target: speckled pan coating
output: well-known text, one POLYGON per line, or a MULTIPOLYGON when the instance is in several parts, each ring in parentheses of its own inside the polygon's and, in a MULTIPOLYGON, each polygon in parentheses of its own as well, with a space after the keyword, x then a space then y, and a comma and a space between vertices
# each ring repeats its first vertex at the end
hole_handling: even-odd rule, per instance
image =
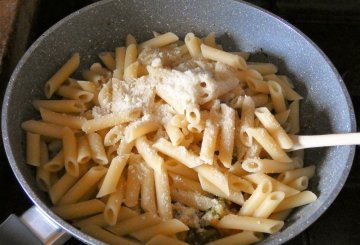
MULTIPOLYGON (((25 164, 24 134, 20 128, 21 121, 39 116, 29 104, 34 98, 44 98, 43 87, 45 82, 69 57, 75 51, 81 54, 81 69, 88 67, 90 63, 97 60, 96 55, 101 51, 114 50, 115 47, 123 45, 124 36, 129 32, 141 40, 151 37, 151 31, 155 30, 159 32, 173 31, 183 37, 185 33, 191 31, 201 36, 214 31, 225 49, 253 51, 261 52, 253 59, 275 62, 280 68, 280 73, 289 75, 295 83, 297 89, 305 98, 301 105, 302 134, 337 133, 355 131, 355 119, 352 105, 347 91, 341 78, 326 56, 303 34, 291 25, 272 14, 246 3, 227 0, 198 1, 160 0, 154 1, 132 0, 124 1, 110 0, 96 3, 72 14, 53 26, 32 45, 20 61, 11 78, 5 96, 2 113, 2 129, 5 147, 11 165, 21 185, 32 200, 53 220, 76 237, 87 243, 99 244, 101 243, 82 233, 52 213, 48 208, 49 198, 36 187, 34 170, 25 164)), ((280 244, 292 238, 308 227, 313 222, 326 210, 338 194, 348 175, 354 156, 354 147, 344 146, 328 148, 307 150, 305 163, 318 165, 316 177, 311 180, 311 188, 320 198, 314 203, 295 211, 280 233, 268 237, 262 244, 280 244)))

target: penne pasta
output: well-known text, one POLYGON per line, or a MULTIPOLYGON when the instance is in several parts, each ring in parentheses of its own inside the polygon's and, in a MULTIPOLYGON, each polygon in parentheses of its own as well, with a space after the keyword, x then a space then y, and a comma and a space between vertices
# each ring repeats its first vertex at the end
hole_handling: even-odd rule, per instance
POLYGON ((76 138, 74 133, 70 128, 66 127, 63 130, 63 142, 64 162, 65 168, 68 173, 74 176, 78 176, 79 174, 79 166, 77 160, 77 143, 76 138))
POLYGON ((42 108, 40 108, 40 112, 42 120, 45 122, 51 123, 66 127, 69 127, 73 129, 81 129, 83 122, 84 124, 85 118, 78 116, 74 116, 66 114, 63 114, 55 112, 42 108))
POLYGON ((141 114, 137 111, 131 111, 120 114, 109 114, 105 116, 85 121, 82 126, 82 130, 86 133, 91 133, 104 129, 112 127, 117 125, 135 120, 141 114))
POLYGON ((84 112, 86 109, 85 103, 79 100, 34 100, 32 103, 35 109, 40 110, 40 108, 43 108, 54 112, 65 113, 77 113, 84 112))
POLYGON ((206 58, 212 60, 221 62, 230 66, 241 70, 246 70, 247 66, 245 61, 241 56, 230 53, 211 47, 204 44, 200 45, 202 55, 206 58))
POLYGON ((124 169, 127 163, 129 156, 130 155, 126 155, 122 156, 118 156, 112 159, 108 170, 107 171, 103 181, 100 189, 96 197, 99 198, 110 194, 116 192, 118 183, 119 183, 121 177, 124 169))
POLYGON ((87 134, 87 140, 88 140, 91 152, 92 159, 97 163, 103 165, 109 164, 108 163, 108 161, 107 156, 105 152, 105 147, 104 149, 103 141, 100 135, 96 133, 91 133, 87 134))
POLYGON ((284 223, 283 221, 252 217, 233 215, 235 214, 230 214, 225 216, 221 219, 217 225, 218 228, 233 229, 244 230, 249 231, 262 232, 272 234, 277 232, 283 227, 284 223))
POLYGON ((89 171, 74 184, 59 201, 59 205, 62 205, 75 203, 85 194, 90 190, 92 186, 96 184, 106 173, 107 169, 101 166, 96 166, 91 168, 90 167, 89 171))
MULTIPOLYGON (((30 120, 23 122, 21 125, 22 129, 26 131, 31 133, 58 139, 62 139, 63 135, 62 130, 63 128, 60 126, 39 121, 31 120, 30 120)), ((36 136, 30 136, 30 138, 32 137, 38 137, 36 136)), ((36 141, 32 138, 31 140, 32 141, 36 141)))
POLYGON ((170 219, 172 220, 165 221, 159 224, 131 233, 129 235, 143 242, 145 242, 149 240, 153 237, 158 234, 167 235, 173 235, 177 233, 189 230, 189 228, 184 224, 180 221, 176 219, 170 219))
POLYGON ((77 203, 57 206, 51 208, 52 211, 63 219, 68 220, 84 217, 102 212, 105 208, 105 204, 99 200, 95 199, 77 203))
POLYGON ((45 84, 45 96, 49 99, 53 94, 65 81, 78 67, 80 63, 80 57, 79 53, 74 53, 71 57, 45 84))
POLYGON ((203 162, 201 161, 199 157, 194 154, 186 149, 184 146, 173 146, 170 142, 163 138, 160 138, 153 146, 154 148, 162 153, 171 157, 185 165, 190 168, 193 168, 202 165, 203 162))
POLYGON ((131 241, 125 238, 119 237, 113 234, 98 226, 92 225, 90 226, 86 226, 81 229, 83 232, 107 243, 107 244, 114 245, 118 244, 127 245, 138 245, 138 243, 131 241))
POLYGON ((159 48, 170 44, 175 42, 179 40, 179 39, 175 34, 171 32, 166 32, 168 33, 162 34, 160 35, 144 42, 139 45, 139 49, 148 48, 159 48))
POLYGON ((122 236, 141 230, 158 224, 162 222, 161 218, 155 214, 153 213, 147 212, 143 214, 135 216, 120 222, 113 226, 107 227, 107 229, 118 236, 122 236))
POLYGON ((118 215, 121 208, 121 206, 124 200, 125 190, 125 186, 126 182, 124 177, 122 177, 118 182, 115 191, 110 194, 105 206, 104 213, 105 221, 106 221, 108 225, 112 226, 116 224, 118 215))
POLYGON ((41 147, 40 145, 41 139, 40 141, 40 136, 41 135, 28 132, 26 134, 26 163, 33 166, 40 166, 40 151, 41 147))

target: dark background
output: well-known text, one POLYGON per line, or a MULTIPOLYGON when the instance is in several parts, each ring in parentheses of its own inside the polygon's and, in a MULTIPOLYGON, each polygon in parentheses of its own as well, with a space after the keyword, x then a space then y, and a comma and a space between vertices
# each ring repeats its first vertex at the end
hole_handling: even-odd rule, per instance
MULTIPOLYGON (((255 0, 250 2, 262 7, 280 16, 297 27, 313 40, 327 55, 334 64, 342 76, 349 91, 354 105, 357 121, 360 121, 360 0, 318 0, 314 1, 308 0, 255 0)), ((359 147, 357 147, 354 163, 348 179, 343 189, 335 201, 325 213, 303 233, 287 243, 296 245, 339 244, 360 244, 360 162, 359 147)), ((0 210, 0 223, 11 213, 21 215, 26 209, 32 205, 16 180, 10 168, 2 146, 0 152, 0 195, 3 199, 0 210)), ((94 0, 40 0, 32 27, 28 46, 49 27, 67 15, 82 7, 96 1, 94 0)), ((6 74, 2 74, 2 84, 6 83, 10 75, 10 71, 6 71, 6 74)), ((77 240, 71 239, 66 244, 81 244, 77 240)), ((4 92, 2 88, 1 97, 4 92)))

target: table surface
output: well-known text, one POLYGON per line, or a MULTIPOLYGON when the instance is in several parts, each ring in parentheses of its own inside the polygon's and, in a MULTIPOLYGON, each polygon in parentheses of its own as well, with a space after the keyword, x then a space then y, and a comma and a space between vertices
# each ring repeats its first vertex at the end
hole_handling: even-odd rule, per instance
MULTIPOLYGON (((263 7, 279 15, 297 27, 312 39, 327 55, 334 64, 342 76, 349 91, 354 105, 357 121, 360 122, 360 2, 355 0, 341 1, 328 1, 314 1, 318 4, 313 4, 313 1, 305 0, 301 1, 291 0, 266 1, 256 0, 251 2, 263 7)), ((312 245, 323 244, 360 244, 360 160, 359 147, 357 147, 354 163, 348 179, 344 187, 334 202, 326 212, 313 224, 305 231, 286 244, 312 245)), ((19 215, 32 205, 16 180, 10 168, 2 146, 0 152, 0 193, 3 201, 0 210, 0 222, 12 213, 19 215)), ((37 19, 34 24, 30 44, 49 27, 68 14, 94 1, 88 0, 73 1, 69 0, 61 0, 48 1, 42 0, 39 5, 37 19)), ((77 240, 71 239, 66 244, 81 244, 77 240)))

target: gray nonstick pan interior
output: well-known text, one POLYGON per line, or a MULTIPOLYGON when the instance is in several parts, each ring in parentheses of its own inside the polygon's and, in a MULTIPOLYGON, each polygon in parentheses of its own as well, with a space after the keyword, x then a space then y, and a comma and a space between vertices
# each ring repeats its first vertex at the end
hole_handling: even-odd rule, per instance
MULTIPOLYGON (((47 195, 36 187, 34 170, 25 164, 25 138, 20 126, 22 121, 39 116, 30 103, 34 99, 44 98, 43 88, 45 83, 70 56, 74 52, 79 52, 81 56, 81 69, 87 68, 91 63, 98 61, 97 54, 102 51, 108 51, 123 45, 127 33, 131 33, 140 40, 150 39, 153 30, 160 32, 172 31, 182 37, 189 31, 202 36, 214 31, 225 50, 239 50, 256 52, 252 59, 256 61, 269 61, 278 65, 280 74, 286 74, 294 81, 296 89, 305 98, 301 103, 301 134, 318 134, 348 132, 356 130, 353 108, 348 94, 340 76, 325 55, 304 35, 286 22, 258 8, 245 3, 227 0, 197 1, 160 0, 154 1, 124 0, 125 1, 110 0, 96 3, 72 14, 55 25, 40 37, 29 49, 19 63, 10 80, 4 101, 2 116, 2 127, 5 147, 11 165, 20 183, 31 199, 56 222, 76 237, 87 243, 100 243, 82 233, 52 213, 48 207, 50 203, 47 195)), ((318 201, 298 209, 291 215, 282 231, 267 238, 261 244, 280 244, 290 239, 305 229, 325 211, 337 195, 344 184, 352 163, 355 147, 349 146, 305 150, 305 164, 315 164, 317 168, 316 175, 310 182, 310 189, 318 195, 318 201)), ((79 73, 73 76, 80 78, 79 73)))

